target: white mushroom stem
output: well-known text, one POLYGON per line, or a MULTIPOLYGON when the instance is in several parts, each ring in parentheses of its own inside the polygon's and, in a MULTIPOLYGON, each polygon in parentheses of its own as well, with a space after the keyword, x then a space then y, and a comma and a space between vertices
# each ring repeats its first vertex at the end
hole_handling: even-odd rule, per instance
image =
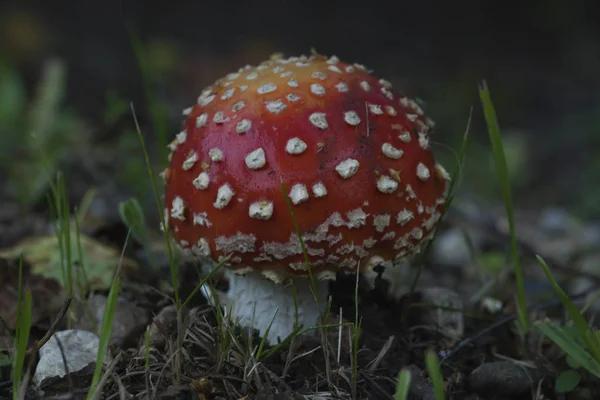
MULTIPOLYGON (((291 277, 280 283, 276 283, 265 278, 261 273, 253 272, 243 275, 237 275, 231 271, 224 269, 222 278, 228 281, 228 292, 214 290, 222 307, 226 309, 226 314, 231 321, 236 322, 245 327, 251 327, 259 331, 262 338, 271 323, 267 339, 269 345, 275 345, 284 340, 293 332, 297 311, 298 323, 305 329, 319 325, 320 316, 326 313, 328 298, 328 281, 315 279, 315 283, 319 304, 317 304, 311 288, 310 278, 304 277, 291 277), (292 286, 292 282, 296 293, 295 302, 292 286)), ((202 291, 212 303, 212 298, 209 287, 205 286, 202 291)))

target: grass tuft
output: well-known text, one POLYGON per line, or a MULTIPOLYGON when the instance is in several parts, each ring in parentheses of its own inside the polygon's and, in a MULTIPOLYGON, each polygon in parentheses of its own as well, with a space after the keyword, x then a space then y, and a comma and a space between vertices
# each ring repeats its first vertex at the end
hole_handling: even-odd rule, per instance
POLYGON ((72 297, 74 293, 73 276, 72 266, 73 266, 72 258, 70 208, 67 193, 64 175, 59 171, 56 178, 56 183, 51 182, 52 196, 50 200, 50 211, 55 223, 53 224, 54 230, 58 240, 61 258, 63 284, 67 292, 68 296, 72 297))
POLYGON ((572 324, 560 325, 547 321, 538 321, 534 323, 534 327, 551 340, 567 354, 567 363, 571 368, 562 372, 555 382, 555 391, 560 392, 569 392, 579 384, 581 377, 577 369, 583 368, 596 378, 600 378, 600 337, 599 332, 588 324, 581 312, 557 282, 545 261, 538 254, 537 259, 553 289, 565 308, 572 324))
POLYGON ((394 396, 394 400, 407 400, 410 388, 412 378, 411 373, 408 369, 402 369, 398 376, 398 383, 396 387, 395 395, 394 396))
POLYGON ((514 267, 517 290, 517 315, 522 333, 526 333, 529 329, 529 322, 526 307, 526 302, 523 273, 521 266, 517 242, 510 183, 509 173, 505 155, 503 143, 494 105, 493 105, 490 92, 484 80, 479 87, 479 94, 488 128, 488 132, 491 144, 497 176, 497 179, 500 186, 503 202, 505 206, 509 226, 510 242, 510 252, 514 267))
POLYGON ((32 322, 33 303, 32 296, 30 289, 23 290, 23 261, 21 257, 19 264, 18 287, 18 299, 17 312, 16 329, 14 341, 14 351, 12 368, 13 396, 15 400, 20 398, 21 388, 21 384, 26 384, 23 378, 23 373, 29 338, 32 322))
POLYGON ((99 384, 103 369, 105 358, 110 340, 112 331, 112 327, 120 288, 120 271, 117 270, 113 284, 108 295, 100 332, 99 341, 99 345, 97 354, 96 363, 90 387, 86 399, 91 399, 103 389, 99 384))
POLYGON ((433 349, 428 349, 425 354, 425 361, 427 369, 433 385, 436 400, 445 400, 446 398, 444 380, 439 366, 439 362, 436 354, 433 349))
MULTIPOLYGON (((142 150, 152 188, 155 198, 157 210, 161 223, 164 224, 165 218, 163 205, 154 174, 147 147, 145 143, 133 104, 132 102, 130 105, 132 114, 136 128, 136 132, 138 136, 142 150)), ((181 308, 181 303, 179 291, 179 266, 174 256, 174 252, 171 245, 171 241, 169 237, 167 226, 164 226, 163 232, 169 258, 172 283, 174 288, 174 293, 175 303, 179 311, 181 308)))

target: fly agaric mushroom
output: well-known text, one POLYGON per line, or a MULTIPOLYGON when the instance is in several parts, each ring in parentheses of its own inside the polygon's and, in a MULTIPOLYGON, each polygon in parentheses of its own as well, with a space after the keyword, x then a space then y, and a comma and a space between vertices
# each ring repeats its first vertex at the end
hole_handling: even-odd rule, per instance
POLYGON ((432 237, 446 199, 449 176, 442 166, 435 162, 427 136, 434 125, 416 102, 397 93, 388 82, 369 73, 364 66, 318 55, 285 58, 276 54, 256 67, 247 66, 218 80, 203 91, 195 105, 183 112, 187 117, 183 128, 171 145, 170 166, 162 173, 166 183, 165 200, 165 226, 185 252, 213 265, 226 258, 224 274, 229 283, 228 291, 221 300, 231 311, 233 319, 264 334, 278 309, 267 338, 270 344, 286 338, 292 331, 298 305, 299 323, 307 327, 317 324, 327 298, 329 280, 335 279, 337 272, 355 273, 369 270, 385 261, 400 261, 417 252, 422 244, 432 237), (311 291, 303 250, 288 207, 288 198, 302 236, 321 304, 317 305, 311 291), (290 287, 289 282, 295 283, 295 299, 290 287), (283 193, 281 182, 285 183, 288 193, 283 193))

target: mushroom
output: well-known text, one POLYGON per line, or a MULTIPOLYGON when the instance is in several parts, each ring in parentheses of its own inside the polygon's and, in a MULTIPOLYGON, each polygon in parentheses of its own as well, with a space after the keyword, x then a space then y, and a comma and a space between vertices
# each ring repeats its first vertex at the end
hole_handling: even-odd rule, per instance
POLYGON ((229 284, 227 292, 219 295, 219 300, 230 309, 232 318, 264 334, 272 322, 267 338, 271 345, 292 333, 298 305, 298 322, 306 327, 316 326, 327 302, 328 281, 335 279, 337 273, 355 273, 367 271, 384 262, 399 262, 416 253, 423 244, 432 237, 447 196, 449 175, 433 156, 428 139, 433 123, 414 100, 401 96, 388 82, 373 75, 362 65, 343 62, 337 58, 314 55, 286 58, 277 54, 255 67, 247 66, 218 80, 204 90, 193 107, 186 109, 184 127, 171 144, 170 166, 162 173, 165 183, 165 227, 184 252, 210 265, 224 261, 223 275, 229 284), (302 247, 288 205, 288 200, 298 225, 315 282, 320 305, 315 302, 302 247), (295 296, 289 285, 295 286, 295 296))

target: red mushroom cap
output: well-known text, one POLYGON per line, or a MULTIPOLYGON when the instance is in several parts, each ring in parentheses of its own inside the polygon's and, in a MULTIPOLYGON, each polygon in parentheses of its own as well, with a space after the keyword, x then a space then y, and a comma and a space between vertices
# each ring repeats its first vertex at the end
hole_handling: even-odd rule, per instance
POLYGON ((436 163, 428 143, 428 134, 433 125, 416 102, 398 94, 388 82, 371 74, 361 65, 344 63, 337 58, 312 55, 285 59, 277 55, 255 67, 247 66, 218 80, 203 91, 196 105, 185 111, 187 118, 184 128, 171 145, 170 167, 163 173, 166 184, 165 201, 166 225, 181 247, 198 257, 218 261, 230 254, 227 267, 241 273, 255 269, 276 280, 288 274, 307 275, 307 267, 281 185, 285 183, 314 274, 323 277, 337 271, 354 272, 371 268, 381 261, 402 259, 415 252, 432 235, 445 201, 449 176, 442 166, 436 163))

